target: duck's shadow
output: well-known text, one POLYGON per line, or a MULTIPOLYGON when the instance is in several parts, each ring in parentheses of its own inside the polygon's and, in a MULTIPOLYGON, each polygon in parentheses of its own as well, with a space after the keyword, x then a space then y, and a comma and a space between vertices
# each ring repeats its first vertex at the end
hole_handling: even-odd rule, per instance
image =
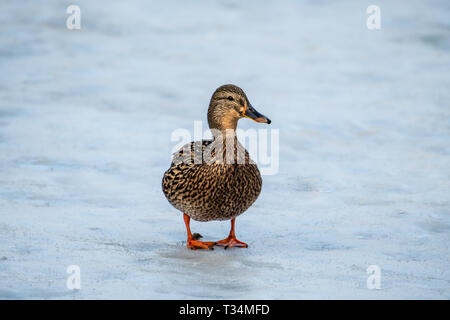
POLYGON ((146 261, 141 261, 141 263, 152 266, 147 271, 156 272, 164 279, 164 285, 158 291, 167 293, 177 297, 218 298, 233 298, 244 297, 255 291, 263 284, 255 280, 262 269, 273 268, 278 268, 279 264, 255 261, 249 254, 248 249, 234 248, 225 250, 219 246, 212 250, 190 250, 186 248, 185 243, 180 243, 156 250, 154 255, 146 261))

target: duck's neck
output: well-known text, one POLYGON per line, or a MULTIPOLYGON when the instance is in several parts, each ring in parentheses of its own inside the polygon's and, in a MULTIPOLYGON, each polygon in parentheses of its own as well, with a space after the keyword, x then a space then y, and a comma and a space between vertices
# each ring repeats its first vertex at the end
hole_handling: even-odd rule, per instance
POLYGON ((231 129, 220 130, 214 129, 210 129, 213 134, 213 144, 215 145, 216 151, 219 151, 219 154, 215 154, 223 163, 236 165, 237 164, 244 164, 249 163, 248 155, 244 147, 240 143, 237 137, 235 130, 231 129))
POLYGON ((235 140, 237 139, 236 130, 234 129, 222 129, 210 128, 213 137, 214 138, 212 139, 217 141, 219 139, 224 142, 225 142, 228 140, 235 140))
POLYGON ((237 127, 237 123, 239 119, 237 118, 232 114, 226 114, 219 112, 215 109, 210 107, 208 111, 208 124, 210 129, 213 130, 217 130, 223 132, 233 130, 231 131, 235 131, 237 127))

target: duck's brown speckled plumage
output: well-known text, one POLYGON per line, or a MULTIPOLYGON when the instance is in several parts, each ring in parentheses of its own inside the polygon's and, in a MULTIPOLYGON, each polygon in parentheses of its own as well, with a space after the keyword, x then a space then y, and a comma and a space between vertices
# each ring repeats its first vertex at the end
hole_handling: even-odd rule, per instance
MULTIPOLYGON (((203 221, 232 219, 246 211, 254 202, 260 194, 262 183, 261 176, 256 164, 250 158, 248 152, 244 148, 245 159, 244 163, 226 164, 222 162, 195 164, 194 158, 196 143, 191 141, 189 148, 192 152, 187 155, 183 154, 184 147, 177 152, 177 160, 172 162, 171 167, 165 172, 162 183, 163 191, 169 201, 174 207, 190 216, 194 220, 203 221), (193 161, 185 161, 187 156, 193 161)), ((202 140, 202 152, 211 144, 211 140, 202 140)), ((240 142, 236 142, 237 148, 243 148, 240 142)))

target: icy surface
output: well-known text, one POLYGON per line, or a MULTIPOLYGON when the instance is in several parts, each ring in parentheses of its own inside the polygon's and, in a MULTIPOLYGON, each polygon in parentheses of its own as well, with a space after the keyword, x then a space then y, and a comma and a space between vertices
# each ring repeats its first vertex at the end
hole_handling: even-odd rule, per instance
MULTIPOLYGON (((450 8, 449 1, 375 1, 381 8, 382 30, 370 32, 366 27, 368 1, 288 1, 284 4, 255 1, 160 1, 75 1, 82 9, 82 31, 66 30, 66 1, 2 1, 0 7, 0 298, 65 299, 118 298, 269 298, 280 299, 339 298, 430 298, 449 299, 450 295, 450 8), (277 175, 263 177, 263 190, 257 202, 237 220, 237 237, 249 243, 249 249, 190 251, 185 248, 185 231, 180 213, 168 204, 160 189, 162 173, 169 167, 172 131, 178 128, 192 129, 194 120, 205 120, 207 105, 214 89, 225 82, 242 86, 257 109, 272 119, 272 128, 280 129, 280 169, 277 175), (67 266, 80 265, 82 290, 71 291, 66 288, 67 266), (381 267, 381 290, 369 290, 366 286, 368 265, 381 267)), ((229 222, 192 223, 193 231, 202 233, 206 241, 222 239, 228 234, 229 222)), ((244 119, 239 126, 245 129, 262 125, 244 119)))

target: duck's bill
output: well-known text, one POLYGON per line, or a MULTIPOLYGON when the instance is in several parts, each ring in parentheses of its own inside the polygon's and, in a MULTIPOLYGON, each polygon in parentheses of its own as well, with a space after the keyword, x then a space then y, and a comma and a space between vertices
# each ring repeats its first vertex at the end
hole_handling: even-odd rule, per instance
POLYGON ((265 123, 270 124, 271 122, 271 120, 262 114, 257 111, 250 105, 248 105, 243 114, 243 116, 251 119, 257 122, 261 123, 265 123))

